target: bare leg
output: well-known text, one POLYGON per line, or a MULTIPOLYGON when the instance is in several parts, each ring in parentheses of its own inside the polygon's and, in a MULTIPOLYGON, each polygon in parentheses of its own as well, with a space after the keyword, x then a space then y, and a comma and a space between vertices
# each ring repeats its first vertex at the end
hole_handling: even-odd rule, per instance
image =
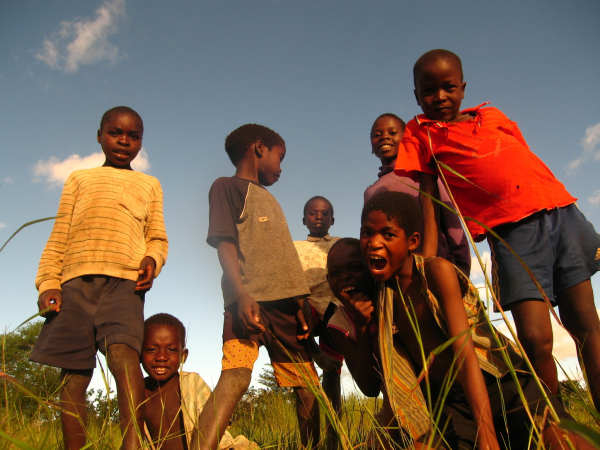
POLYGON ((85 426, 87 418, 86 391, 91 380, 93 369, 88 370, 63 370, 61 375, 63 379, 64 384, 61 391, 60 398, 61 407, 75 415, 72 415, 66 412, 61 412, 61 420, 62 424, 64 445, 66 450, 79 449, 84 446, 86 441, 85 426))
POLYGON ((120 419, 120 424, 123 435, 122 449, 137 449, 141 447, 141 443, 140 438, 143 433, 143 426, 141 414, 141 404, 144 398, 144 385, 137 351, 125 344, 113 344, 108 347, 107 363, 109 368, 116 382, 120 419))
MULTIPOLYGON (((323 370, 322 386, 333 407, 338 418, 341 418, 341 399, 340 376, 337 369, 332 370, 323 370)), ((329 419, 327 422, 327 445, 328 449, 337 449, 339 445, 339 440, 336 432, 329 419)))
POLYGON ((556 364, 552 355, 553 342, 553 338, 549 311, 546 303, 538 300, 523 300, 513 305, 511 308, 517 331, 518 337, 531 361, 535 371, 547 388, 551 395, 556 395, 558 392, 558 381, 556 364))
POLYGON ((192 438, 190 449, 215 450, 229 423, 235 407, 248 388, 251 380, 252 370, 245 368, 222 370, 218 383, 205 405, 198 421, 198 429, 192 438))
POLYGON ((574 336, 584 364, 588 383, 595 407, 600 411, 600 321, 595 307, 593 293, 590 280, 587 280, 563 291, 559 295, 559 307, 562 321, 569 332, 574 336))
POLYGON ((295 387, 294 391, 296 395, 296 407, 302 445, 306 448, 310 442, 314 448, 318 443, 320 431, 319 410, 314 394, 307 387, 295 387))

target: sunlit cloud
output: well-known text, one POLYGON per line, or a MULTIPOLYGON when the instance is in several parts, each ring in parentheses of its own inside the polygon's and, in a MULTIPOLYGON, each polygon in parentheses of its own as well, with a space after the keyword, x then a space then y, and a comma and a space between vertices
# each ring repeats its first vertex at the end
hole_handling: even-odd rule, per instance
MULTIPOLYGON (((50 185, 62 185, 72 171, 102 166, 106 158, 102 152, 98 152, 83 157, 77 154, 72 155, 61 161, 57 157, 52 157, 44 161, 38 161, 33 169, 36 181, 42 179, 50 185)), ((145 172, 150 169, 150 163, 146 152, 143 148, 131 164, 134 170, 145 172)))
POLYGON ((74 73, 83 65, 88 65, 103 61, 115 62, 119 54, 119 49, 107 39, 117 31, 118 20, 125 14, 125 0, 106 0, 96 11, 94 18, 82 19, 61 22, 59 30, 43 41, 42 47, 34 56, 39 60, 46 63, 49 67, 69 73, 74 73))
POLYGON ((4 222, 0 222, 0 229, 2 229, 6 228, 6 224, 4 222))
POLYGON ((587 161, 591 159, 594 160, 600 160, 600 123, 598 123, 587 128, 586 128, 584 136, 581 138, 580 143, 583 149, 583 152, 579 154, 576 158, 570 161, 567 165, 567 173, 572 174, 587 161))

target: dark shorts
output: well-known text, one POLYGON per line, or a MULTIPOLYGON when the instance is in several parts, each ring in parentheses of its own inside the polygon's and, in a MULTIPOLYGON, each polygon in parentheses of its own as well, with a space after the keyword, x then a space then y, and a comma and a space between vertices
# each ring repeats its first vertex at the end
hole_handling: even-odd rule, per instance
MULTIPOLYGON (((568 206, 534 214, 517 223, 507 224, 494 228, 495 232, 510 245, 530 269, 553 305, 557 305, 557 296, 564 290, 587 280, 600 269, 600 238, 593 226, 573 203, 568 206)), ((523 300, 534 299, 542 300, 543 297, 520 262, 500 241, 488 234, 488 241, 492 255, 493 282, 495 291, 503 308, 509 309, 513 303, 523 300)))
POLYGON ((30 357, 33 361, 65 369, 78 370, 93 369, 96 365, 96 353, 98 349, 105 354, 108 346, 115 343, 126 344, 140 353, 143 340, 143 324, 144 294, 135 293, 135 281, 100 275, 87 275, 70 280, 61 285, 63 301, 60 313, 47 318, 30 357))
MULTIPOLYGON (((239 322, 237 312, 237 303, 226 306, 224 314, 223 335, 223 352, 222 369, 247 368, 251 370, 258 356, 258 349, 260 345, 264 345, 268 352, 277 381, 281 387, 305 386, 311 383, 319 383, 311 357, 308 340, 299 341, 296 336, 300 332, 296 318, 297 304, 294 299, 285 299, 276 301, 258 302, 260 307, 261 321, 267 330, 263 333, 248 334, 243 325, 239 322)), ((309 303, 304 301, 304 314, 310 327, 311 313, 309 303)))
MULTIPOLYGON (((496 433, 501 448, 523 449, 528 448, 532 424, 524 408, 515 383, 510 373, 499 379, 484 372, 484 377, 489 396, 496 433)), ((447 398, 444 411, 449 419, 449 424, 446 434, 451 449, 471 449, 476 448, 476 440, 477 426, 472 414, 471 409, 462 389, 457 385, 447 398)), ((531 412, 538 426, 542 426, 546 405, 532 375, 520 373, 518 378, 531 412)), ((560 418, 568 418, 567 414, 559 399, 555 398, 551 400, 560 418)))

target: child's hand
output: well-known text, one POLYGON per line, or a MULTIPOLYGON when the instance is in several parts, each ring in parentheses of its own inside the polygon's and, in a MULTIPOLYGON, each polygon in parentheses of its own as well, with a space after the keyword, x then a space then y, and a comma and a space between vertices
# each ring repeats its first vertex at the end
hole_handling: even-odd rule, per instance
POLYGON ((253 333, 261 333, 265 331, 265 326, 261 323, 260 314, 260 308, 257 302, 250 295, 243 293, 238 298, 238 317, 248 332, 253 333))
POLYGON ((358 291, 349 291, 347 292, 341 292, 340 296, 346 310, 352 318, 355 323, 359 326, 367 325, 371 321, 374 308, 372 300, 362 292, 358 291))
POLYGON ((309 338, 310 334, 310 330, 305 317, 303 307, 304 309, 304 304, 305 300, 303 297, 297 299, 298 310, 297 311, 296 316, 298 327, 297 340, 305 340, 309 338))
POLYGON ((62 304, 62 291, 58 289, 50 289, 43 292, 39 295, 38 302, 38 309, 40 313, 43 317, 47 317, 52 314, 60 312, 62 304))
POLYGON ((140 263, 140 267, 138 271, 139 276, 136 285, 135 291, 145 291, 149 290, 152 286, 155 274, 156 264, 153 258, 149 256, 145 256, 140 263))

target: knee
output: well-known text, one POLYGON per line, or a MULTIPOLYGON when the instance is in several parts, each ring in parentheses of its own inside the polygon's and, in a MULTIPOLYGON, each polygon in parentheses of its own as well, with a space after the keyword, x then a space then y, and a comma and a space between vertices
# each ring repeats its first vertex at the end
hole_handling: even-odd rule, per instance
POLYGON ((542 328, 536 328, 530 327, 519 334, 519 339, 521 342, 527 353, 534 357, 538 357, 552 354, 553 341, 552 329, 547 330, 542 328))
POLYGON ((218 384, 223 386, 228 390, 237 395, 243 395, 249 387, 251 380, 251 370, 246 368, 237 368, 235 369, 229 369, 222 371, 220 379, 218 384))
POLYGON ((126 344, 112 344, 108 347, 107 354, 107 363, 111 372, 115 376, 131 368, 139 367, 139 355, 136 350, 135 350, 126 344))
POLYGON ((90 383, 92 376, 92 370, 62 370, 61 377, 63 381, 62 395, 79 396, 84 395, 90 383))
POLYGON ((298 401, 303 405, 310 409, 315 401, 315 396, 311 390, 305 387, 295 387, 294 390, 298 401))

